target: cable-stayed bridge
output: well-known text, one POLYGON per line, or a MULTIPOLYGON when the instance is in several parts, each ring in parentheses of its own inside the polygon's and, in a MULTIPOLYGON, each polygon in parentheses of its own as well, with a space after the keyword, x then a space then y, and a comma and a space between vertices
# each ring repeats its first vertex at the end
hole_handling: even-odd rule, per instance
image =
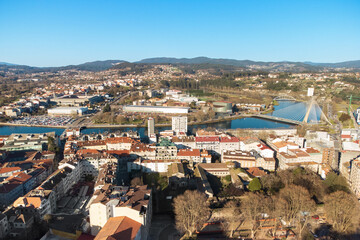
MULTIPOLYGON (((314 123, 319 123, 321 119, 326 121, 331 124, 316 101, 314 97, 310 101, 306 102, 299 102, 290 105, 281 109, 273 111, 271 114, 265 115, 257 115, 257 117, 278 121, 295 124, 314 123)), ((293 101, 294 99, 293 97, 285 96, 279 96, 273 99, 279 101, 287 100, 293 101)))

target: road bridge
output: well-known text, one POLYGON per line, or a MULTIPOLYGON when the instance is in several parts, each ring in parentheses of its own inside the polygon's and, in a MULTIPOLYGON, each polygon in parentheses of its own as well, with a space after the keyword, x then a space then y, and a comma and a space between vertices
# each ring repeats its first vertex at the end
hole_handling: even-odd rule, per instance
POLYGON ((279 117, 269 115, 259 114, 252 114, 250 115, 245 116, 247 117, 251 117, 264 119, 269 120, 280 122, 281 122, 294 125, 299 125, 303 123, 300 121, 290 119, 279 117))
POLYGON ((294 97, 286 95, 280 95, 276 97, 272 100, 279 101, 296 101, 296 99, 294 97))

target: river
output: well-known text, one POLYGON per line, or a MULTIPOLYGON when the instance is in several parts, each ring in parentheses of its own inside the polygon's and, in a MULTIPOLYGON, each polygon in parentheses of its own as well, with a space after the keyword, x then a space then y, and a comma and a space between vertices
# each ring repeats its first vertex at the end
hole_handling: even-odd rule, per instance
MULTIPOLYGON (((205 128, 209 127, 219 129, 239 129, 237 128, 246 129, 269 129, 288 128, 292 128, 295 126, 287 124, 263 119, 255 118, 240 118, 242 119, 229 120, 221 122, 215 123, 194 125, 188 126, 189 130, 191 131, 198 128, 205 128)), ((0 135, 9 135, 13 133, 42 133, 46 132, 55 131, 56 134, 61 135, 65 129, 55 128, 39 127, 5 126, 0 126, 0 135)), ((85 134, 95 133, 123 131, 138 131, 141 137, 146 136, 146 128, 142 127, 137 128, 88 128, 81 131, 85 134)), ((292 116, 293 112, 292 111, 299 110, 299 103, 295 102, 283 101, 279 101, 279 105, 275 106, 275 110, 272 114, 276 115, 277 111, 282 110, 282 115, 285 108, 290 110, 289 106, 295 106, 296 108, 290 112, 288 116, 292 116)), ((171 129, 171 127, 156 127, 157 131, 161 131, 171 129)))

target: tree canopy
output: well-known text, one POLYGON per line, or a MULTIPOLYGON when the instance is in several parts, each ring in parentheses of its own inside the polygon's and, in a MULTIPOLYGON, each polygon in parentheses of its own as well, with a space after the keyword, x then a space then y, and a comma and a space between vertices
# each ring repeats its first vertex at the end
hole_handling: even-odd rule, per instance
POLYGON ((183 232, 190 236, 196 231, 201 229, 203 225, 208 219, 210 215, 210 211, 205 194, 201 193, 197 191, 192 191, 188 190, 182 195, 180 195, 175 198, 173 203, 175 216, 176 224, 177 229, 181 232, 183 232))

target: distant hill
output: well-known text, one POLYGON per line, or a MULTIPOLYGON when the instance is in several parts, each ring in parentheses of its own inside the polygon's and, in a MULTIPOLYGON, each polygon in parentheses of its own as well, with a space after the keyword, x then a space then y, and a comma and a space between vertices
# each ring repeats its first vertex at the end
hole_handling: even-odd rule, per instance
POLYGON ((319 66, 333 68, 360 68, 360 60, 355 60, 353 61, 348 61, 336 63, 320 63, 306 62, 307 64, 315 66, 319 66))
MULTIPOLYGON (((229 65, 241 67, 245 67, 247 66, 255 63, 254 61, 246 60, 225 59, 217 59, 205 57, 187 58, 171 58, 162 57, 158 58, 150 58, 141 60, 135 63, 158 63, 179 64, 210 64, 229 65)), ((260 62, 256 62, 259 64, 264 64, 266 63, 260 62)))
POLYGON ((55 71, 68 70, 75 69, 73 70, 92 71, 101 71, 106 70, 119 63, 123 62, 125 61, 119 60, 107 60, 103 61, 99 61, 87 62, 82 64, 76 65, 70 65, 61 67, 57 67, 43 68, 42 69, 50 71, 55 71))
POLYGON ((100 71, 106 70, 111 68, 120 70, 124 72, 131 71, 140 72, 154 64, 170 64, 180 66, 184 68, 203 69, 212 69, 218 72, 222 70, 232 71, 236 71, 241 68, 243 69, 276 72, 315 72, 324 70, 326 68, 360 68, 360 60, 350 61, 335 63, 294 62, 289 61, 275 62, 269 62, 245 60, 201 57, 191 58, 174 58, 160 57, 158 58, 147 58, 133 63, 121 60, 111 60, 87 62, 82 64, 57 67, 34 67, 23 65, 18 65, 5 62, 0 62, 0 70, 10 70, 15 73, 34 73, 46 71, 54 72, 64 70, 100 71))
POLYGON ((267 62, 246 60, 226 59, 219 59, 203 57, 197 57, 195 58, 150 58, 139 61, 136 63, 144 63, 151 64, 149 63, 178 64, 209 64, 224 65, 228 65, 245 68, 249 68, 256 69, 258 66, 260 70, 272 71, 297 71, 295 72, 304 71, 318 71, 324 68, 321 66, 310 65, 302 62, 291 62, 287 61, 279 62, 267 62))
POLYGON ((5 62, 0 62, 0 65, 6 65, 11 66, 15 66, 16 64, 9 63, 5 62))
POLYGON ((0 63, 0 70, 12 69, 16 69, 18 73, 27 72, 33 72, 33 73, 45 71, 55 72, 57 71, 68 70, 75 69, 73 70, 92 71, 101 71, 106 70, 110 68, 119 63, 125 62, 122 60, 104 60, 106 61, 101 61, 87 62, 82 64, 76 65, 72 65, 57 67, 33 67, 24 65, 6 64, 0 63))
POLYGON ((273 62, 268 62, 247 60, 225 59, 220 58, 220 59, 204 57, 188 58, 172 58, 160 57, 158 58, 149 58, 138 61, 137 63, 158 63, 181 64, 200 64, 207 63, 212 64, 229 65, 242 67, 257 66, 285 65, 291 64, 294 65, 304 67, 317 66, 321 67, 338 68, 344 68, 342 67, 351 68, 360 68, 360 60, 350 61, 335 63, 325 63, 303 62, 293 62, 289 61, 273 62))

